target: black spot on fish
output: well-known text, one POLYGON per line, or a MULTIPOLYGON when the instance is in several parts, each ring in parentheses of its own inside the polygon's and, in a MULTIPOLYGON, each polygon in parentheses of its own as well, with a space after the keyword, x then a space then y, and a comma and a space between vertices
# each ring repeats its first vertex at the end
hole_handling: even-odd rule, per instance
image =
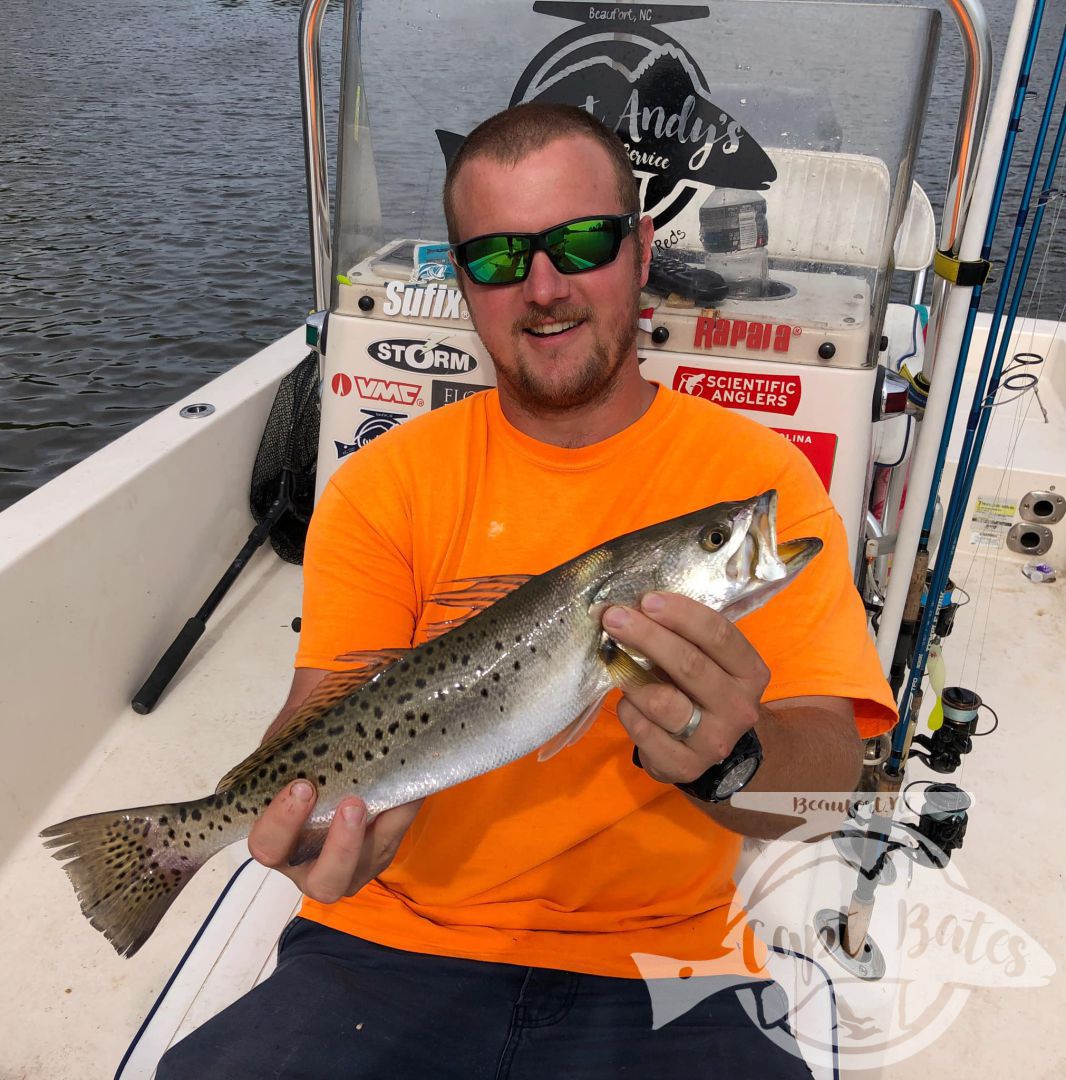
POLYGON ((375 719, 381 719, 383 715, 383 710, 379 707, 374 707, 374 715, 375 719))
POLYGON ((461 730, 465 730, 465 722, 461 722, 461 730))
POLYGON ((264 806, 268 806, 270 805, 272 801, 272 797, 266 797, 264 801, 264 806))
POLYGON ((394 721, 389 725, 387 729, 389 734, 395 734, 399 727, 399 722, 394 721))
POLYGON ((346 760, 350 762, 354 761, 355 756, 353 751, 349 749, 350 750, 346 750, 345 755, 346 760))
POLYGON ((236 798, 236 794, 232 791, 226 792, 226 801, 227 805, 232 805, 236 798))
POLYGON ((277 769, 273 769, 270 774, 270 780, 272 783, 277 781, 278 775, 277 769))
POLYGON ((334 765, 334 769, 336 772, 340 772, 344 769, 342 763, 338 761, 334 765))
POLYGON ((414 695, 409 692, 408 693, 402 694, 397 698, 397 704, 404 704, 408 702, 412 699, 414 695))
POLYGON ((202 833, 199 833, 199 838, 202 842, 203 841, 207 838, 206 837, 205 833, 200 832, 202 833))
POLYGON ((344 731, 344 725, 336 725, 328 729, 327 734, 332 737, 340 736, 344 731))
POLYGON ((168 818, 165 814, 159 817, 159 824, 165 826, 168 824, 168 818))
POLYGON ((530 649, 531 653, 535 654, 536 652, 536 646, 534 645, 530 645, 530 649))
POLYGON ((168 831, 168 835, 170 839, 175 839, 176 834, 174 829, 169 829, 168 831))
POLYGON ((266 776, 268 771, 267 767, 263 766, 258 772, 258 776, 261 778, 266 776))
POLYGON ((418 678, 416 681, 416 686, 420 689, 425 688, 426 684, 426 680, 422 678, 418 678))
POLYGON ((386 745, 384 745, 381 750, 382 755, 387 755, 389 751, 389 747, 386 745))
POLYGON ((364 753, 364 759, 369 762, 373 760, 374 755, 372 751, 366 750, 364 753))
POLYGON ((313 748, 312 752, 314 756, 319 757, 324 756, 329 750, 329 743, 324 743, 318 745, 313 748))
POLYGON ((184 847, 189 848, 191 845, 189 840, 184 840, 183 843, 184 847))
POLYGON ((480 693, 483 698, 487 698, 489 694, 488 688, 482 688, 480 693))
POLYGON ((442 736, 446 735, 446 728, 442 726, 440 732, 442 736))
POLYGON ((185 807, 181 807, 179 813, 181 822, 184 823, 187 819, 187 811, 185 807))
MULTIPOLYGON (((405 712, 404 719, 408 721, 412 721, 416 718, 416 713, 412 710, 408 710, 410 711, 405 712)), ((390 731, 392 730, 390 726, 390 731)))
POLYGON ((380 728, 376 728, 374 734, 374 739, 380 741, 383 737, 383 730, 380 728))
POLYGON ((499 682, 500 680, 500 675, 498 672, 494 672, 492 676, 493 681, 495 682, 499 682))
POLYGON ((423 657, 417 653, 412 657, 412 662, 416 665, 421 663, 423 657))
POLYGON ((504 647, 502 641, 498 640, 495 643, 496 649, 502 651, 504 647))
POLYGON ((520 670, 521 664, 520 666, 520 661, 516 660, 513 665, 514 670, 516 671, 520 670))
POLYGON ((367 736, 367 731, 361 723, 356 723, 356 732, 359 737, 364 738, 367 736))
POLYGON ((469 663, 470 658, 469 654, 463 654, 461 662, 464 667, 469 663))
POLYGON ((319 718, 311 725, 311 729, 316 731, 320 731, 324 729, 325 725, 325 719, 319 718))
POLYGON ((326 783, 326 776, 320 774, 318 777, 318 782, 319 786, 324 786, 326 783))
POLYGON ((368 699, 364 699, 360 701, 360 708, 365 711, 370 709, 370 703, 368 699))
POLYGON ((402 758, 401 757, 400 762, 401 766, 405 765, 406 763, 406 759, 402 758))
MULTIPOLYGON (((306 779, 307 775, 305 770, 301 770, 296 773, 296 777, 300 779, 306 779)), ((240 808, 238 806, 238 811, 240 808)))
POLYGON ((410 728, 408 733, 410 738, 413 738, 417 736, 417 728, 410 728))
POLYGON ((303 750, 299 750, 293 753, 292 758, 293 763, 298 764, 306 760, 307 755, 303 750))
POLYGON ((232 818, 227 814, 223 814, 222 817, 223 821, 227 824, 232 824, 232 818))
POLYGON ((421 724, 428 724, 430 717, 428 712, 423 712, 420 717, 421 724))

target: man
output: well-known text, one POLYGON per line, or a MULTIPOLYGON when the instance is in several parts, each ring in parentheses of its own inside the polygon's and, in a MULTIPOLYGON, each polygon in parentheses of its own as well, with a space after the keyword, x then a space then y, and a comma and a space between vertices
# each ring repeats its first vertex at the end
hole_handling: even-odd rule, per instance
POLYGON ((307 896, 299 919, 285 932, 276 975, 168 1054, 158 1076, 201 1075, 206 1063, 225 1076, 422 1077, 807 1076, 806 1066, 759 1031, 729 989, 655 1032, 635 953, 720 963, 720 972, 771 996, 749 934, 729 914, 740 835, 776 836, 793 822, 694 798, 674 786, 700 779, 755 728, 765 755, 750 790, 853 790, 861 765, 861 738, 890 727, 893 709, 850 577, 843 528, 807 460, 779 436, 713 405, 648 383, 639 372, 635 341, 639 293, 647 278, 654 225, 640 216, 635 180, 620 142, 588 114, 570 107, 526 105, 491 118, 473 132, 449 168, 444 197, 450 237, 468 310, 496 368, 498 391, 477 395, 385 434, 338 470, 316 511, 306 553, 303 633, 290 696, 271 731, 286 720, 346 651, 417 645, 443 612, 430 599, 441 583, 474 576, 539 573, 611 537, 712 503, 778 488, 781 538, 817 534, 826 547, 796 582, 740 627, 678 595, 648 595, 637 610, 610 608, 602 619, 612 637, 651 658, 671 681, 611 699, 587 735, 545 763, 530 757, 367 822, 358 798, 343 800, 318 859, 294 868, 287 861, 316 797, 310 782, 289 784, 258 821, 249 842, 256 859, 290 876, 307 896))

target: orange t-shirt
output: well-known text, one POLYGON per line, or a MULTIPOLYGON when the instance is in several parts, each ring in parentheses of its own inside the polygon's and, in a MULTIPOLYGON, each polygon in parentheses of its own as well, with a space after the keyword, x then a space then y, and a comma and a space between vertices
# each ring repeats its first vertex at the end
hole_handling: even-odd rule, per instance
MULTIPOLYGON (((739 624, 772 671, 765 702, 813 694, 853 698, 858 729, 864 737, 889 729, 896 716, 849 569, 844 527, 807 459, 783 437, 717 405, 660 387, 646 414, 628 428, 590 447, 566 449, 540 443, 510 426, 492 389, 394 428, 348 459, 331 478, 314 515, 306 547, 303 617, 297 667, 343 669, 336 657, 346 652, 421 644, 426 625, 455 613, 426 602, 442 583, 468 577, 542 572, 613 537, 705 506, 778 489, 778 539, 821 536, 825 549, 786 590, 739 624)), ((632 743, 616 718, 614 694, 584 738, 542 763, 532 755, 427 798, 390 867, 353 897, 328 906, 305 898, 303 916, 381 944, 418 952, 638 978, 633 952, 693 960, 722 960, 739 974, 761 963, 731 905, 741 838, 713 822, 672 786, 657 782, 631 763, 632 743)))

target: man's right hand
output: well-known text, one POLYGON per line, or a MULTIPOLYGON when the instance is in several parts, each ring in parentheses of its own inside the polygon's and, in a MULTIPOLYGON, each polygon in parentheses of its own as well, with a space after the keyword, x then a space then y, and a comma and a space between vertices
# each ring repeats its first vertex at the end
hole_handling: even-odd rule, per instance
POLYGON ((354 894, 390 865, 404 835, 416 816, 422 800, 396 807, 378 815, 370 825, 366 824, 365 805, 356 797, 342 799, 330 825, 322 850, 317 858, 297 866, 290 866, 289 861, 300 833, 315 804, 316 794, 313 784, 305 780, 297 780, 282 789, 256 821, 248 840, 250 852, 257 861, 282 873, 295 883, 304 895, 323 903, 331 903, 354 894))

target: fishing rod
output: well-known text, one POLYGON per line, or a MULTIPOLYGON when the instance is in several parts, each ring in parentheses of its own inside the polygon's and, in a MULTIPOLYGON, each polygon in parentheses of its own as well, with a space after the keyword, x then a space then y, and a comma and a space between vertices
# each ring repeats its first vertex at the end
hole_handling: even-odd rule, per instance
MULTIPOLYGON (((969 798, 952 784, 930 786, 918 826, 905 830, 915 835, 913 843, 905 845, 891 839, 894 813, 883 809, 881 799, 872 799, 870 820, 862 827, 838 833, 837 844, 845 858, 860 870, 847 912, 823 910, 816 919, 817 931, 827 949, 845 968, 862 979, 878 979, 885 971, 884 959, 868 934, 876 889, 886 869, 889 854, 903 847, 908 855, 932 865, 942 865, 964 835, 969 798)), ((946 306, 958 312, 958 299, 967 304, 964 289, 984 281, 963 279, 961 271, 974 272, 975 236, 982 211, 986 214, 980 256, 986 266, 998 220, 1045 9, 1045 0, 1018 0, 973 195, 973 221, 959 245, 959 258, 937 266, 943 280, 953 268, 957 287, 946 306), (997 159, 990 159, 991 139, 1001 132, 1002 143, 997 159), (985 178, 994 173, 993 185, 985 178)), ((903 614, 904 632, 914 632, 905 623, 921 624, 927 645, 939 609, 958 532, 949 536, 947 519, 936 568, 943 570, 938 591, 927 586, 924 610, 921 605, 922 587, 926 585, 929 540, 939 484, 958 402, 980 291, 970 293, 964 333, 960 341, 950 398, 940 393, 933 413, 945 417, 907 601, 911 610, 896 609, 886 621, 883 610, 878 646, 883 662, 894 661, 897 643, 888 644, 888 635, 903 614)), ((881 747, 870 747, 865 772, 876 793, 898 793, 902 785, 903 748, 910 745, 915 721, 909 708, 914 692, 910 683, 889 753, 881 747)), ((937 771, 952 772, 968 749, 976 710, 969 699, 960 702, 944 701, 945 725, 951 744, 931 750, 927 760, 937 771)), ((923 675, 929 647, 924 648, 920 671, 923 675)), ((1062 71, 1058 66, 1053 86, 1057 87, 1062 71)), ((936 335, 932 335, 931 352, 936 352, 936 335)), ((951 523, 958 517, 953 501, 951 523)), ((1043 142, 1035 153, 1038 162, 1043 142)))
MULTIPOLYGON (((917 709, 912 709, 925 676, 933 627, 945 594, 948 575, 962 529, 995 398, 1000 387, 1012 333, 1066 135, 1066 108, 1062 115, 1049 161, 1005 322, 1000 333, 1000 323, 1029 211, 1046 139, 1066 63, 1066 34, 1064 30, 1003 273, 1003 286, 999 291, 967 423, 963 446, 945 516, 943 531, 910 662, 910 676, 900 702, 900 720, 893 733, 892 750, 885 770, 892 775, 900 774, 914 726, 911 715, 917 720, 917 709)), ((980 298, 980 286, 974 288, 967 328, 967 343, 980 298)), ((927 541, 935 498, 931 496, 923 531, 927 541)), ((990 220, 983 257, 987 258, 996 223, 990 220)), ((946 456, 950 427, 945 427, 941 440, 940 457, 946 456)), ((965 365, 960 361, 956 382, 965 365)))

